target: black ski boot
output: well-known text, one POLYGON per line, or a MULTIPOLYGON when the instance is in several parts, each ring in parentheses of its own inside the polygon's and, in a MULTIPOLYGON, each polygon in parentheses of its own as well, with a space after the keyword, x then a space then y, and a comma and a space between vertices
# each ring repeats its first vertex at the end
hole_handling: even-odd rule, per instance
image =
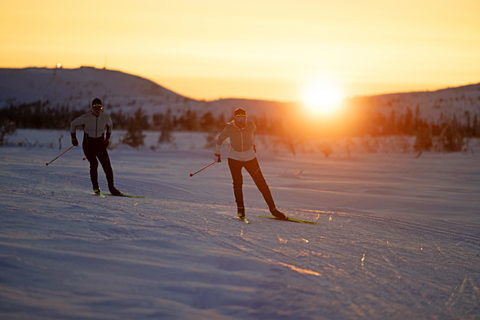
POLYGON ((276 218, 281 220, 285 220, 287 219, 286 215, 282 212, 275 208, 270 210, 271 214, 276 218))
POLYGON ((101 193, 101 191, 99 187, 95 188, 93 188, 94 193, 98 195, 102 194, 101 193))
POLYGON ((109 190, 112 195, 115 196, 122 196, 123 194, 117 189, 113 186, 109 186, 109 190))

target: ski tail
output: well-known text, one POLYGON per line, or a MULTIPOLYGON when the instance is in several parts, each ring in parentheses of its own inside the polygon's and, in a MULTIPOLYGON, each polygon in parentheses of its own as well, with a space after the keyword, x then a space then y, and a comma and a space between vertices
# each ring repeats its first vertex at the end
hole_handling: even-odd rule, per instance
POLYGON ((120 195, 114 195, 110 193, 103 193, 104 195, 113 196, 125 197, 136 198, 148 198, 144 196, 138 196, 134 195, 124 194, 123 193, 120 195))
POLYGON ((264 218, 273 219, 281 221, 286 221, 291 222, 308 224, 312 225, 316 225, 319 223, 306 220, 298 219, 294 218, 286 217, 286 219, 279 219, 273 216, 271 216, 259 215, 259 217, 264 218))

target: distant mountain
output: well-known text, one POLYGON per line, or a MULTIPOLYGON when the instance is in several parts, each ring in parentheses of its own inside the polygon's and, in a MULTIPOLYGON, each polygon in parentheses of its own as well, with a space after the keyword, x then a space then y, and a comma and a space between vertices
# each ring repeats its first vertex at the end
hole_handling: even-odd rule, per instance
POLYGON ((269 101, 238 99, 225 99, 208 102, 191 99, 176 93, 151 81, 141 77, 117 71, 87 67, 81 67, 76 69, 66 69, 60 68, 50 69, 46 68, 0 69, 0 108, 23 103, 29 103, 37 101, 49 101, 51 106, 67 106, 71 109, 89 109, 91 101, 96 97, 103 100, 105 111, 114 111, 133 112, 141 106, 146 114, 163 113, 169 108, 175 113, 181 113, 190 110, 203 114, 210 111, 215 115, 223 114, 229 117, 236 107, 253 107, 250 114, 270 112, 283 103, 269 101))
POLYGON ((82 67, 77 69, 57 69, 37 68, 15 69, 0 69, 0 103, 4 104, 26 103, 37 101, 49 101, 55 104, 67 104, 73 108, 88 105, 93 98, 98 97, 103 99, 105 104, 130 103, 135 100, 150 101, 157 104, 169 101, 183 101, 184 97, 149 80, 136 76, 117 71, 101 69, 90 67, 82 67))
MULTIPOLYGON (((122 111, 126 113, 132 113, 140 107, 148 114, 165 113, 168 108, 174 113, 183 113, 188 110, 195 111, 200 115, 209 112, 216 116, 223 114, 229 119, 234 109, 240 107, 247 109, 250 115, 275 117, 282 110, 300 108, 299 104, 271 101, 243 99, 223 99, 212 101, 199 101, 180 95, 145 78, 117 71, 87 67, 82 67, 75 69, 50 69, 46 68, 0 69, 0 108, 12 105, 37 101, 49 101, 51 106, 67 106, 71 109, 88 109, 93 98, 98 97, 103 100, 105 111, 122 111)), ((344 102, 348 105, 363 108, 389 116, 394 112, 396 116, 404 114, 409 110, 414 114, 417 108, 424 119, 434 121, 455 116, 460 120, 468 114, 471 116, 480 115, 480 83, 430 92, 419 92, 399 93, 350 98, 344 102)))
POLYGON ((436 91, 398 93, 356 98, 352 99, 357 101, 371 109, 381 113, 386 116, 391 115, 393 111, 397 115, 405 114, 409 109, 414 115, 418 106, 422 118, 434 121, 439 121, 442 119, 450 119, 454 116, 461 122, 466 116, 480 115, 480 83, 476 84, 444 89, 436 91))

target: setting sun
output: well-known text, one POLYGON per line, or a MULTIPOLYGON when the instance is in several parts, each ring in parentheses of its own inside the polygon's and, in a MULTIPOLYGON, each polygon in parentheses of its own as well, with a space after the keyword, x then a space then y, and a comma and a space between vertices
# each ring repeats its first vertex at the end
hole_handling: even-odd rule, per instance
POLYGON ((193 99, 245 98, 288 102, 309 100, 313 110, 325 110, 326 101, 339 99, 329 88, 319 88, 307 94, 301 89, 312 77, 323 76, 330 78, 324 84, 338 86, 343 97, 360 96, 412 91, 431 91, 453 86, 478 83, 480 71, 480 35, 480 0, 367 1, 345 0, 341 1, 245 0, 241 2, 216 0, 185 1, 150 0, 134 1, 94 0, 73 1, 51 0, 45 1, 24 0, 20 1, 2 1, 0 13, 0 68, 54 67, 61 60, 61 68, 67 69, 88 66, 126 72, 144 77, 175 92, 193 99))
POLYGON ((315 85, 308 88, 305 92, 303 100, 308 110, 315 113, 324 115, 333 113, 339 108, 341 100, 344 98, 339 88, 333 85, 327 85, 323 84, 321 85, 315 85))

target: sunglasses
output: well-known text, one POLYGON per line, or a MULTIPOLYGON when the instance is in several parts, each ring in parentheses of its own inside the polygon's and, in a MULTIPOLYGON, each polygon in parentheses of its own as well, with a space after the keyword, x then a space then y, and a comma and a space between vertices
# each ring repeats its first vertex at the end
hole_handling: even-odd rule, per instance
POLYGON ((237 121, 245 122, 246 120, 246 116, 236 116, 235 119, 237 121))

